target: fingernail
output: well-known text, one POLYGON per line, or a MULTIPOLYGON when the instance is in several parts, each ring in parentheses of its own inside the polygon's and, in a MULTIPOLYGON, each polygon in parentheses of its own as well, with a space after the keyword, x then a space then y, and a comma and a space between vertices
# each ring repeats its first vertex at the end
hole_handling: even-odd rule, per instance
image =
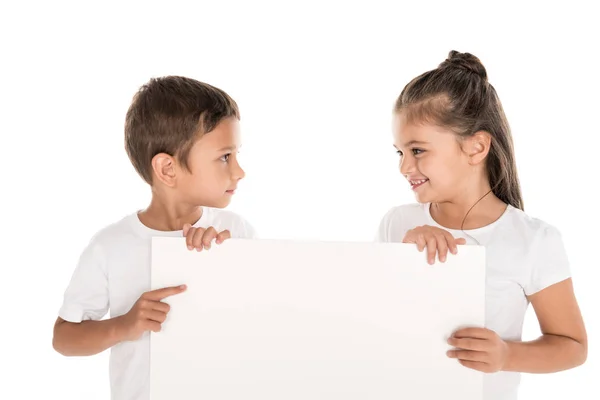
POLYGON ((193 250, 193 247, 191 246, 187 246, 188 250, 193 250))
POLYGON ((179 288, 183 290, 186 289, 186 285, 180 285, 179 288))
POLYGON ((441 256, 440 259, 441 262, 445 262, 446 260, 446 256, 441 256))

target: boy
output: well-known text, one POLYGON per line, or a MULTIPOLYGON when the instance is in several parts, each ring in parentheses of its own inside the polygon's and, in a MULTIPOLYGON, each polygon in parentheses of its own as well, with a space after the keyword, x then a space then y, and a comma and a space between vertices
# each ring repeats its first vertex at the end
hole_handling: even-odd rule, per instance
POLYGON ((218 210, 228 205, 244 172, 236 159, 240 144, 238 105, 223 91, 207 84, 183 77, 170 76, 151 80, 136 93, 126 116, 125 131, 125 147, 134 168, 151 187, 152 195, 151 203, 145 210, 133 213, 98 232, 84 250, 64 295, 64 301, 54 328, 53 348, 65 356, 86 356, 96 354, 110 348, 110 377, 112 398, 118 400, 145 400, 149 398, 149 331, 158 332, 169 311, 169 306, 161 300, 186 290, 184 286, 149 291, 151 243, 152 236, 184 236, 189 250, 209 249, 213 239, 218 245, 229 237, 256 238, 256 232, 244 219, 230 212, 218 210), (101 320, 109 310, 111 319, 101 320))

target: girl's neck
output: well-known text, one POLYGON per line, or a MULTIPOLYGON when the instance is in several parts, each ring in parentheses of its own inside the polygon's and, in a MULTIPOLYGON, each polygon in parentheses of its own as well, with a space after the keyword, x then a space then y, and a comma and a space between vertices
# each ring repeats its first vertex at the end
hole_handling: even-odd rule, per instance
POLYGON ((481 228, 494 222, 499 219, 506 210, 507 204, 502 201, 491 192, 484 196, 485 192, 476 197, 472 196, 457 200, 431 204, 430 213, 432 218, 440 225, 449 229, 464 230, 469 230, 481 228))

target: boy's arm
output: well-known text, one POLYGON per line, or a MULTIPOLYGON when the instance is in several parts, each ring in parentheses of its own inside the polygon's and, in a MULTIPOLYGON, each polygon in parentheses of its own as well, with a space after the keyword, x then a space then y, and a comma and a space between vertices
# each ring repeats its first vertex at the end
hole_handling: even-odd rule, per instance
POLYGON ((122 320, 118 317, 99 321, 88 320, 77 323, 68 322, 58 317, 54 326, 53 346, 56 351, 65 356, 87 356, 100 353, 124 340, 124 333, 121 324, 122 320))
POLYGON ((121 342, 139 339, 145 331, 159 332, 171 306, 161 301, 167 297, 183 292, 187 287, 181 286, 163 288, 144 293, 136 302, 127 314, 109 319, 103 320, 87 320, 75 323, 66 321, 59 317, 56 322, 54 328, 53 346, 56 351, 65 356, 87 356, 99 353, 121 342))
POLYGON ((69 356, 79 356, 90 355, 99 353, 118 342, 117 331, 118 320, 102 320, 109 308, 108 281, 107 275, 106 260, 102 246, 97 240, 92 239, 81 255, 70 282, 64 294, 64 299, 54 326, 53 348, 61 354, 69 356))

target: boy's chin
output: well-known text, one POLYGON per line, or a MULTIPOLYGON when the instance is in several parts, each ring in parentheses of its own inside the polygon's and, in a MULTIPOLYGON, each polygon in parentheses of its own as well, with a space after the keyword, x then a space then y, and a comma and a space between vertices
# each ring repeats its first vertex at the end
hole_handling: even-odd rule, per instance
POLYGON ((214 208, 225 208, 230 205, 231 201, 231 198, 232 197, 228 196, 220 199, 215 199, 208 201, 202 202, 202 206, 214 208))

